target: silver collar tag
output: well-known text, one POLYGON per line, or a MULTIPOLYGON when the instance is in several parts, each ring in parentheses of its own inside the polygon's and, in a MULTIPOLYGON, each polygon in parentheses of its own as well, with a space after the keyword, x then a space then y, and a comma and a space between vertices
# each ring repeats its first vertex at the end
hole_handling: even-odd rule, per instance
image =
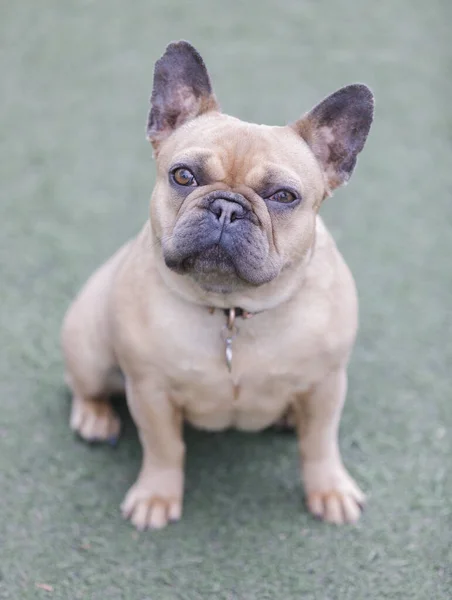
POLYGON ((223 328, 222 333, 224 341, 225 347, 225 359, 228 370, 231 374, 232 369, 233 347, 233 340, 238 332, 238 330, 235 324, 236 314, 235 307, 228 310, 227 316, 227 320, 226 324, 223 328))
MULTIPOLYGON (((240 317, 243 319, 249 319, 256 313, 251 313, 240 308, 231 308, 229 309, 224 309, 226 316, 226 323, 223 327, 221 332, 225 347, 225 361, 229 372, 231 373, 232 369, 233 347, 233 340, 239 331, 235 324, 236 318, 240 317)), ((216 309, 213 307, 209 307, 209 311, 212 315, 216 309)))

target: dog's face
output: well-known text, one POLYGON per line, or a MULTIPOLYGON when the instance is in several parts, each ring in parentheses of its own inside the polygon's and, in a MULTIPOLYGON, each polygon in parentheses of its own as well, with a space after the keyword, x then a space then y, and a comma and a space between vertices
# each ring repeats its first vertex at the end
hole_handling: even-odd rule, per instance
POLYGON ((247 123, 220 113, 203 61, 193 47, 185 42, 170 45, 156 65, 148 128, 148 136, 154 147, 157 160, 157 181, 151 203, 151 223, 167 267, 196 281, 204 290, 223 293, 261 285, 274 280, 285 269, 302 261, 313 245, 316 214, 323 198, 350 176, 371 124, 373 107, 372 93, 364 86, 356 85, 340 90, 325 100, 302 119, 288 127, 272 127, 247 123))
POLYGON ((323 193, 321 170, 306 144, 291 129, 253 125, 216 113, 203 116, 176 131, 158 156, 158 180, 154 195, 152 220, 162 246, 165 262, 169 268, 192 277, 205 289, 227 293, 239 286, 257 286, 274 279, 284 267, 304 257, 312 242, 316 204, 323 193))

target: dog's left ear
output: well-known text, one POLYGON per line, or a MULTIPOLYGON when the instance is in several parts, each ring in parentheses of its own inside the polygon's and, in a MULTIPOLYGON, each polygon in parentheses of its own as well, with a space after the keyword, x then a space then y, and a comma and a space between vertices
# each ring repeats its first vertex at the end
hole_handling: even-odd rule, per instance
POLYGON ((211 110, 219 110, 219 106, 214 95, 207 70, 202 58, 193 46, 185 41, 169 44, 164 54, 156 63, 154 73, 153 89, 151 99, 151 109, 149 115, 147 127, 147 138, 152 144, 156 153, 161 142, 167 138, 173 131, 188 121, 211 110))
POLYGON ((326 98, 306 115, 291 126, 308 143, 324 171, 328 194, 337 187, 347 182, 351 175, 355 166, 359 152, 363 149, 373 118, 374 100, 373 95, 367 86, 360 84, 354 84, 343 88, 326 98))

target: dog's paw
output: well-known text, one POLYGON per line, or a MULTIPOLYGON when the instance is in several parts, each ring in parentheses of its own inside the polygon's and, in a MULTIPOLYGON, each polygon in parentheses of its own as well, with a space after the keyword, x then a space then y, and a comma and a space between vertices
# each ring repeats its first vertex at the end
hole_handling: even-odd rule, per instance
POLYGON ((332 465, 324 462, 315 461, 304 463, 303 474, 306 493, 306 501, 309 511, 317 518, 333 524, 356 523, 360 518, 365 502, 365 496, 341 464, 332 465))
POLYGON ((80 437, 89 442, 101 442, 106 441, 113 445, 118 441, 121 425, 120 420, 109 403, 105 401, 90 401, 79 399, 74 396, 72 407, 70 421, 70 426, 73 431, 77 433, 80 437))
POLYGON ((156 472, 149 476, 142 474, 138 480, 129 490, 121 506, 121 511, 124 518, 129 519, 134 526, 140 531, 148 529, 162 529, 170 522, 178 521, 182 515, 182 474, 177 471, 156 472))

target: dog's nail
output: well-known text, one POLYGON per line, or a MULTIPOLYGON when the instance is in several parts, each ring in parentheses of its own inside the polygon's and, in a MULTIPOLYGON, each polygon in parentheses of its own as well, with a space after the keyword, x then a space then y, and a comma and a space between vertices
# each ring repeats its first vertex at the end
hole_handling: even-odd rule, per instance
POLYGON ((118 445, 119 437, 117 436, 113 436, 109 438, 108 438, 107 442, 111 447, 115 447, 118 445))

